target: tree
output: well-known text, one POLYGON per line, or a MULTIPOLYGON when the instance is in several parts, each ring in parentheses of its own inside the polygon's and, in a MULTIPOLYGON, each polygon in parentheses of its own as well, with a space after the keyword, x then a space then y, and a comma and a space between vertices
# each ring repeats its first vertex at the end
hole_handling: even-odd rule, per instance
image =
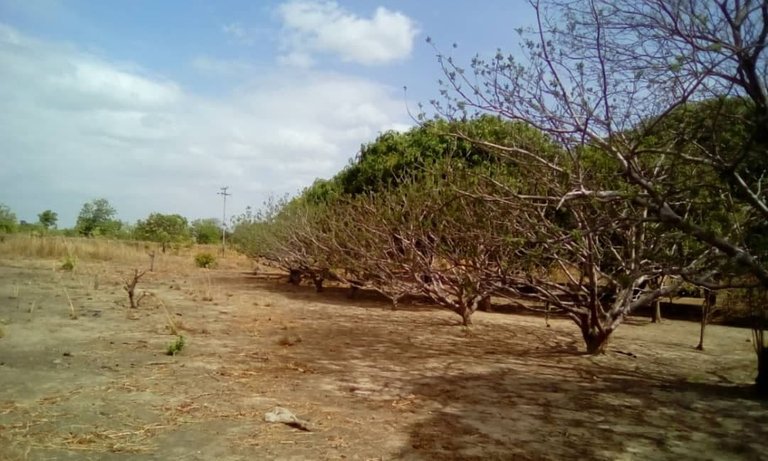
POLYGON ((246 212, 235 219, 232 239, 238 250, 250 257, 284 270, 289 273, 289 282, 298 284, 305 275, 314 279, 320 289, 322 276, 328 269, 324 252, 316 244, 316 236, 320 218, 327 207, 319 203, 311 204, 301 198, 288 199, 284 197, 277 199, 271 196, 260 210, 253 212, 249 207, 246 212))
POLYGON ((58 218, 58 214, 50 210, 46 210, 38 214, 38 219, 39 223, 45 230, 49 230, 51 228, 56 228, 58 218))
MULTIPOLYGON (((674 261, 663 261, 662 257, 670 252, 672 237, 657 231, 658 223, 632 219, 639 207, 628 202, 612 200, 570 200, 569 196, 575 183, 585 190, 599 190, 615 179, 589 151, 570 152, 553 149, 548 152, 528 152, 524 155, 507 157, 519 172, 515 175, 503 174, 485 175, 477 179, 465 193, 489 204, 499 218, 508 221, 506 228, 496 227, 491 232, 507 231, 498 236, 515 248, 513 257, 500 264, 485 265, 488 271, 484 278, 496 281, 496 294, 507 297, 513 302, 523 300, 535 301, 547 311, 552 308, 562 311, 578 325, 589 353, 599 353, 604 351, 612 334, 630 313, 676 290, 676 283, 663 285, 653 282, 668 274, 678 274, 697 269, 705 259, 707 252, 698 248, 676 256, 674 261)), ((529 309, 532 304, 520 304, 529 309)))
POLYGON ((0 204, 0 232, 5 233, 12 233, 16 231, 18 227, 18 221, 16 216, 9 207, 3 204, 0 204))
POLYGON ((390 299, 395 307, 404 295, 421 295, 458 314, 463 325, 471 326, 473 314, 496 288, 495 279, 487 276, 490 268, 514 256, 515 246, 505 239, 509 222, 498 215, 496 208, 484 201, 479 201, 458 192, 456 187, 461 178, 451 171, 462 167, 454 165, 429 172, 420 172, 409 179, 403 178, 398 188, 351 197, 335 205, 315 236, 316 247, 326 250, 326 262, 330 268, 344 268, 345 274, 337 278, 376 290, 390 299))
POLYGON ((196 220, 191 223, 191 233, 197 244, 213 244, 218 242, 221 238, 221 228, 220 221, 214 218, 208 218, 206 219, 200 219, 196 220))
POLYGON ((146 220, 139 220, 136 225, 134 231, 134 237, 139 240, 154 241, 162 244, 162 251, 165 252, 168 244, 185 242, 190 240, 191 236, 187 219, 177 214, 171 214, 151 213, 146 220))
POLYGON ((111 235, 117 233, 123 225, 118 220, 114 219, 116 215, 116 211, 105 198, 100 198, 84 204, 79 214, 75 228, 80 235, 90 237, 104 235, 111 235))
MULTIPOLYGON (((537 27, 521 36, 526 59, 521 62, 500 52, 490 60, 474 59, 469 73, 447 56, 438 57, 447 77, 447 102, 435 104, 443 113, 454 116, 473 110, 493 113, 512 120, 524 120, 540 129, 570 153, 590 147, 614 167, 624 184, 619 187, 591 189, 579 180, 558 199, 566 201, 600 200, 622 202, 636 207, 631 219, 657 222, 659 231, 685 236, 685 246, 694 242, 710 251, 700 270, 685 277, 710 289, 745 285, 759 291, 768 291, 768 239, 764 238, 768 216, 768 162, 765 154, 768 143, 768 64, 765 50, 768 43, 768 2, 745 0, 674 1, 662 0, 531 1, 537 15, 537 27), (680 112, 693 112, 702 101, 712 101, 698 129, 680 112), (725 137, 722 127, 736 125, 743 130, 736 143, 725 137), (701 211, 708 208, 727 218, 724 223, 701 211), (673 136, 658 136, 661 127, 673 136), (674 166, 684 163, 692 167, 675 170, 674 166)), ((768 395, 768 350, 762 340, 756 347, 758 362, 757 390, 768 395)))

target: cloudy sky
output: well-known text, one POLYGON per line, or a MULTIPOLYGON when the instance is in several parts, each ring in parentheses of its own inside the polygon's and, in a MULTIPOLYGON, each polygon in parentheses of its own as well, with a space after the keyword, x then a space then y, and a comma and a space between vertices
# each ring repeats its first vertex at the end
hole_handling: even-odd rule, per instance
POLYGON ((318 0, 260 1, 157 0, 0 0, 0 200, 24 220, 36 222, 38 213, 48 208, 60 213, 60 226, 71 227, 84 202, 105 197, 117 208, 120 219, 133 222, 153 212, 179 213, 191 219, 221 216, 220 186, 229 186, 228 215, 242 212, 249 205, 258 207, 269 194, 295 193, 317 178, 329 178, 355 156, 361 144, 373 140, 382 131, 412 126, 407 110, 438 96, 439 71, 432 48, 424 42, 428 35, 445 51, 458 42, 454 55, 466 62, 476 53, 492 55, 498 47, 515 52, 519 47, 514 29, 533 20, 525 0, 322 1, 318 0))

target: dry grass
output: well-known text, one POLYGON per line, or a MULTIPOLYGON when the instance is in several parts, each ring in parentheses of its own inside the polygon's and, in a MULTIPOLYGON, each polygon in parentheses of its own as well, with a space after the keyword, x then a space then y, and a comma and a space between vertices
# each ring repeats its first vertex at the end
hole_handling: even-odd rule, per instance
POLYGON ((104 239, 72 238, 57 236, 40 237, 18 234, 7 236, 5 240, 0 246, 0 257, 13 258, 64 259, 73 257, 80 260, 93 261, 130 261, 147 259, 144 242, 119 241, 104 239))
POLYGON ((7 442, 8 448, 19 447, 18 452, 22 452, 21 447, 25 447, 23 459, 28 459, 31 449, 54 450, 66 450, 72 452, 121 453, 140 453, 150 451, 153 447, 150 440, 159 430, 167 427, 160 424, 129 423, 117 430, 88 425, 71 425, 69 431, 56 430, 56 423, 76 416, 62 409, 61 404, 78 397, 79 391, 72 391, 68 393, 39 400, 36 405, 19 405, 15 403, 6 404, 0 410, 0 415, 10 413, 24 415, 26 421, 4 425, 4 433, 0 435, 0 440, 7 442))
POLYGON ((158 298, 159 303, 163 310, 167 321, 167 327, 171 335, 179 335, 180 328, 172 318, 165 304, 162 300, 158 298))
POLYGON ((140 267, 149 267, 151 251, 156 252, 155 270, 159 272, 195 270, 194 255, 202 251, 216 254, 218 268, 228 270, 251 270, 253 266, 247 257, 230 250, 222 255, 219 247, 212 245, 195 245, 184 247, 162 254, 157 251, 159 244, 152 242, 113 240, 100 238, 93 238, 50 236, 34 236, 23 234, 7 235, 0 245, 0 258, 13 259, 35 259, 63 261, 67 260, 87 262, 110 262, 140 267))
POLYGON ((70 319, 76 320, 78 317, 71 298, 66 288, 67 287, 63 287, 63 290, 69 305, 70 311, 70 319))

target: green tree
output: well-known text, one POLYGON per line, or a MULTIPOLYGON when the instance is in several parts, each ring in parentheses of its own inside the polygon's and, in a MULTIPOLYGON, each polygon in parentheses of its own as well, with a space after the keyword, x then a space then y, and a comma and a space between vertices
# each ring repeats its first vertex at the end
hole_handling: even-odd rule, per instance
POLYGON ((15 232, 18 228, 18 221, 16 215, 11 211, 9 207, 3 204, 0 204, 0 232, 5 233, 10 233, 15 232))
POLYGON ((374 141, 362 146, 358 156, 343 170, 330 180, 317 182, 304 193, 309 200, 342 194, 353 195, 396 187, 404 181, 408 182, 419 177, 447 159, 455 160, 458 164, 472 168, 500 163, 500 157, 493 146, 514 144, 537 151, 551 148, 551 143, 542 133, 523 123, 513 122, 490 116, 483 116, 466 120, 454 121, 432 120, 404 132, 386 132, 374 141), (470 140, 483 139, 486 145, 480 145, 470 140))
POLYGON ((79 235, 90 237, 104 235, 104 236, 116 234, 122 228, 122 223, 115 219, 116 215, 116 211, 105 198, 99 198, 86 203, 83 206, 78 217, 75 229, 79 235))
POLYGON ((146 220, 139 220, 136 225, 134 231, 134 237, 137 239, 157 242, 162 243, 162 248, 165 252, 167 244, 176 243, 181 243, 189 241, 191 237, 190 230, 187 219, 178 214, 169 214, 153 213, 148 216, 146 220))
POLYGON ((38 214, 38 221, 41 226, 46 230, 53 228, 55 229, 57 225, 58 218, 58 214, 50 210, 46 210, 38 214))
POLYGON ((213 218, 207 218, 205 219, 200 219, 196 220, 191 223, 191 229, 192 235, 196 243, 201 244, 214 244, 221 240, 221 229, 220 220, 213 218))

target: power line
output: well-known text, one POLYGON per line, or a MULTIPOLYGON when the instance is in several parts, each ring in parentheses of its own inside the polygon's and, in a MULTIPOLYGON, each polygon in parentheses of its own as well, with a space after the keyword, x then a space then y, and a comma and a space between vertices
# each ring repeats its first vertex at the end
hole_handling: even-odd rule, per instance
POLYGON ((222 254, 224 254, 226 247, 226 201, 227 197, 233 195, 227 192, 230 186, 220 187, 220 192, 217 192, 217 195, 221 195, 223 198, 222 226, 222 254))

